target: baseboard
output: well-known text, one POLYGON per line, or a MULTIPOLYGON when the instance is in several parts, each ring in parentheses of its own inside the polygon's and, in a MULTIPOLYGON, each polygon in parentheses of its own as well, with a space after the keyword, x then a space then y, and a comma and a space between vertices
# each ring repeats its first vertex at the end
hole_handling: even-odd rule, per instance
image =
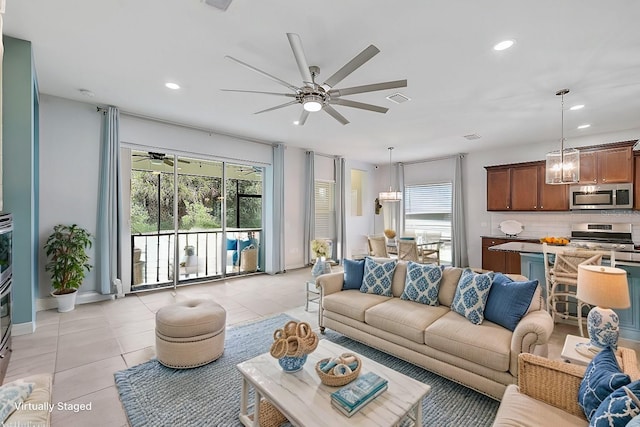
POLYGON ((26 323, 12 324, 11 329, 11 335, 13 336, 26 335, 31 334, 36 331, 35 330, 35 322, 24 322, 26 323))
MULTIPOLYGON (((111 300, 115 299, 115 295, 104 295, 94 291, 88 292, 82 292, 77 295, 76 304, 83 304, 111 300)), ((36 301, 36 311, 41 311, 53 309, 57 309, 57 302, 53 297, 49 296, 44 298, 38 298, 36 301)))

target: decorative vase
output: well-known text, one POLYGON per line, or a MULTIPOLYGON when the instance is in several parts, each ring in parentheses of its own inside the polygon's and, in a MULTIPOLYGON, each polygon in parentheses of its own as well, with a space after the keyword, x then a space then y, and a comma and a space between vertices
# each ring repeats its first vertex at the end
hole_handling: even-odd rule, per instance
POLYGON ((301 357, 286 356, 279 358, 278 361, 284 372, 288 373, 292 373, 300 371, 307 360, 307 354, 305 354, 301 357))
POLYGON ((317 257, 316 260, 311 272, 314 277, 316 277, 322 274, 325 274, 326 266, 324 265, 328 264, 326 261, 325 257, 317 257))

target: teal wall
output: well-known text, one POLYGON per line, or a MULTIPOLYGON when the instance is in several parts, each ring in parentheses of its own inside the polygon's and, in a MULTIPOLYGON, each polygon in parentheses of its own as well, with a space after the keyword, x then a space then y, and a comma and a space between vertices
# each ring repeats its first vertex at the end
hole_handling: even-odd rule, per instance
POLYGON ((13 308, 12 318, 14 324, 35 322, 35 302, 37 295, 37 251, 38 247, 37 222, 37 128, 38 124, 36 111, 38 107, 37 88, 30 42, 5 36, 3 40, 4 46, 3 73, 3 157, 3 210, 13 214, 14 223, 13 242, 13 308))

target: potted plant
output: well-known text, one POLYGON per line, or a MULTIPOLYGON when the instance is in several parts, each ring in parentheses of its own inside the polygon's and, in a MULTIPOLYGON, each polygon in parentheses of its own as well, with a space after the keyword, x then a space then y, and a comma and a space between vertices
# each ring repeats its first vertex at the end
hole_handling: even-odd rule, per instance
POLYGON ((44 246, 46 254, 50 260, 45 266, 45 270, 51 274, 53 291, 51 295, 58 300, 58 312, 65 312, 72 311, 75 307, 77 290, 81 285, 86 273, 90 271, 93 266, 88 263, 89 257, 86 250, 92 247, 91 235, 88 231, 74 224, 70 225, 59 224, 54 227, 54 231, 48 238, 44 246))

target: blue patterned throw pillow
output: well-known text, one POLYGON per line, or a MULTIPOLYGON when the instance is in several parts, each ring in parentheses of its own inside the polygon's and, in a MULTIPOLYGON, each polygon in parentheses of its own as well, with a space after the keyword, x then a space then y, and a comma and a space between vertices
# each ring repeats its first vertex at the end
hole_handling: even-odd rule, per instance
POLYGON ((23 401, 28 398, 32 391, 35 383, 25 382, 22 380, 19 380, 0 386, 0 421, 3 425, 7 418, 16 408, 23 401))
POLYGON ((439 306, 438 297, 439 287, 443 276, 444 266, 440 266, 433 264, 421 264, 409 261, 407 267, 407 271, 404 290, 400 299, 413 301, 428 305, 435 306, 439 306))
POLYGON ((392 297, 391 286, 396 264, 395 260, 379 263, 368 257, 365 259, 364 274, 362 284, 360 291, 364 293, 369 293, 392 297))
POLYGON ((578 402, 588 420, 591 420, 594 414, 602 402, 615 390, 630 383, 630 377, 622 372, 617 362, 615 355, 611 347, 606 347, 592 359, 587 368, 579 388, 578 402))
POLYGON ((484 319, 484 310, 489 292, 492 284, 493 272, 480 274, 474 272, 467 267, 462 273, 457 286, 451 308, 456 312, 462 315, 474 324, 481 324, 484 319))
POLYGON ((612 393, 600 404, 590 420, 590 426, 597 427, 624 427, 635 417, 640 414, 640 408, 637 403, 637 397, 640 396, 640 380, 632 383, 627 386, 623 386, 619 388, 612 393), (630 397, 628 393, 632 393, 634 398, 630 397))

